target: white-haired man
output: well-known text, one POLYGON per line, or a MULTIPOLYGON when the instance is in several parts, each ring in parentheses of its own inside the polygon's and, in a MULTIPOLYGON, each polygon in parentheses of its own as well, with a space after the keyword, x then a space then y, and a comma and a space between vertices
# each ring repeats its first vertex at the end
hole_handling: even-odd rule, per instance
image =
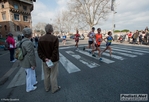
POLYGON ((52 93, 54 93, 60 90, 60 86, 58 86, 57 81, 58 70, 59 58, 59 41, 57 37, 52 34, 53 32, 53 26, 49 24, 48 23, 45 27, 46 34, 39 39, 38 46, 38 54, 41 59, 43 62, 44 77, 44 81, 45 89, 48 93, 49 90, 51 85, 51 89, 52 93), (47 66, 46 62, 49 62, 47 61, 51 61, 53 62, 53 66, 49 67, 47 66))

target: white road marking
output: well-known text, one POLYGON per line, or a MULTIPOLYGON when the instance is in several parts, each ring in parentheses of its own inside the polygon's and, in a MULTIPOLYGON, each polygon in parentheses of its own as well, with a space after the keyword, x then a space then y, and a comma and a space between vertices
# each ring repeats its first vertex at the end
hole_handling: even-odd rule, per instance
MULTIPOLYGON (((119 60, 123 60, 124 58, 120 56, 114 55, 112 53, 111 57, 119 60)), ((102 55, 104 55, 109 57, 111 56, 107 53, 105 52, 104 51, 102 55)), ((85 49, 88 51, 89 51, 91 50, 85 49)), ((97 53, 96 51, 95 53, 97 53)))
MULTIPOLYGON (((119 54, 125 56, 133 58, 138 56, 137 55, 129 54, 116 51, 112 51, 112 53, 119 54)), ((108 52, 109 52, 109 51, 108 50, 108 52)))
POLYGON ((84 58, 79 55, 76 54, 72 51, 66 51, 67 54, 68 52, 68 54, 76 59, 90 68, 94 68, 100 66, 100 65, 94 62, 88 60, 84 58))
MULTIPOLYGON (((80 53, 88 56, 95 59, 99 60, 99 58, 98 57, 94 57, 90 54, 87 52, 79 50, 75 50, 80 53)), ((115 61, 107 59, 107 58, 102 57, 102 60, 101 61, 108 64, 115 62, 115 61)))
POLYGON ((148 51, 149 51, 149 48, 144 47, 140 46, 135 45, 137 46, 129 46, 117 45, 112 45, 112 46, 121 48, 125 48, 135 50, 148 51))
POLYGON ((61 64, 62 64, 69 74, 72 73, 76 72, 81 71, 78 67, 71 62, 65 57, 60 53, 59 52, 60 56, 60 60, 61 64))
POLYGON ((123 49, 127 51, 129 50, 129 51, 131 50, 131 51, 134 51, 132 52, 133 53, 135 54, 137 52, 140 53, 140 55, 143 55, 143 53, 149 53, 149 50, 148 51, 144 51, 143 49, 142 50, 140 49, 139 51, 138 49, 133 49, 133 48, 127 48, 126 47, 124 48, 124 47, 117 47, 117 46, 112 46, 113 48, 123 49), (140 52, 143 52, 143 53, 140 53, 140 52), (135 51, 137 51, 135 52, 135 51), (134 52, 135 52, 135 53, 134 52))
MULTIPOLYGON (((134 52, 126 50, 113 48, 112 50, 123 52, 134 54, 139 55, 143 55, 143 53, 134 52)), ((100 47, 103 48, 105 49, 105 47, 100 47)))
POLYGON ((17 86, 24 85, 26 80, 25 68, 24 70, 24 68, 20 68, 19 70, 13 79, 10 83, 7 88, 11 88, 17 86))

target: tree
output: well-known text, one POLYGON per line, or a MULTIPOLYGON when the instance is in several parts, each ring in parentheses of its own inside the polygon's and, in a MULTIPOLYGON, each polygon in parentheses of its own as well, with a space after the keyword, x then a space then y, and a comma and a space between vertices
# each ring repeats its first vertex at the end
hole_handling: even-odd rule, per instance
POLYGON ((114 32, 122 32, 119 30, 114 30, 114 32))
POLYGON ((74 0, 69 2, 68 3, 70 12, 72 12, 73 16, 74 16, 84 24, 82 25, 89 25, 90 29, 91 28, 95 25, 99 24, 99 21, 102 20, 106 20, 106 18, 110 10, 110 0, 74 0))
POLYGON ((38 32, 42 35, 46 34, 45 33, 45 29, 46 23, 44 23, 38 22, 37 24, 33 26, 33 31, 38 32))
POLYGON ((127 29, 125 29, 120 32, 129 32, 129 30, 127 29))
POLYGON ((42 30, 45 30, 46 23, 38 22, 37 24, 33 26, 33 30, 38 30, 36 31, 40 30, 38 31, 42 30))
POLYGON ((44 35, 45 33, 45 31, 41 29, 40 31, 41 35, 44 35))
POLYGON ((73 18, 69 11, 65 11, 67 10, 60 12, 59 12, 55 18, 54 20, 55 24, 54 22, 55 30, 60 32, 61 34, 65 32, 69 33, 72 27, 73 23, 72 22, 73 18))

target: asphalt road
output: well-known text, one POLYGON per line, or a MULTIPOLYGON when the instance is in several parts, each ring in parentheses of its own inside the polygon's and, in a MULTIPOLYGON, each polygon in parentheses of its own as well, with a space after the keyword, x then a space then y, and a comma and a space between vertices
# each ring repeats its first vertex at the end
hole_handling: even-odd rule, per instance
MULTIPOLYGON (((60 91, 54 94, 51 93, 51 91, 45 93, 43 82, 43 73, 42 69, 41 60, 36 55, 37 66, 36 71, 38 84, 37 85, 37 90, 29 93, 25 92, 25 73, 23 69, 18 66, 19 62, 16 62, 13 66, 15 69, 9 77, 8 81, 4 84, 0 86, 0 98, 2 102, 13 100, 21 102, 120 102, 120 94, 149 94, 149 47, 142 46, 138 46, 134 45, 135 46, 128 45, 114 44, 112 45, 113 51, 113 55, 111 59, 107 51, 102 57, 104 61, 99 61, 98 59, 93 57, 86 51, 81 51, 86 41, 80 41, 81 44, 79 48, 81 50, 75 50, 74 46, 67 46, 75 43, 73 42, 68 42, 64 47, 60 42, 60 57, 58 83, 62 87, 60 91)), ((2 56, 4 57, 0 56, 1 60, 9 55, 5 54, 7 55, 2 56)), ((10 61, 2 64, 10 65, 11 67, 10 61)), ((101 49, 105 48, 105 44, 101 45, 101 49)))

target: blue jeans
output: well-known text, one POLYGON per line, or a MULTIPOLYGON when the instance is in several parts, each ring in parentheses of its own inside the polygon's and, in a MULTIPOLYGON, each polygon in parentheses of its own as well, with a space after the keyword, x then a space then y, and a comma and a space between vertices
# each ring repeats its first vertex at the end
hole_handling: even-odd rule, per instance
POLYGON ((10 49, 9 48, 10 54, 10 61, 13 61, 14 60, 14 56, 15 50, 14 48, 10 49))

